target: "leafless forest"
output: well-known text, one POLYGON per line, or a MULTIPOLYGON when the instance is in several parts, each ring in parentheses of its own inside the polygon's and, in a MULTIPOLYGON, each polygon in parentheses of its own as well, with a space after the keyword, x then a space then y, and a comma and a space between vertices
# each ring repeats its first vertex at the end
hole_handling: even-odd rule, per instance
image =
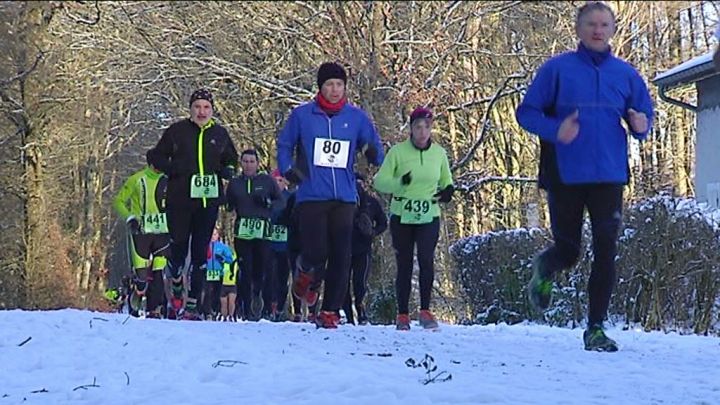
MULTIPOLYGON (((446 213, 437 259, 439 296, 455 297, 448 244, 469 235, 546 223, 544 197, 535 184, 539 146, 536 138, 520 130, 513 113, 537 67, 549 56, 577 46, 573 27, 577 2, 522 2, 518 1, 468 2, 107 2, 75 1, 71 2, 0 2, 0 308, 98 307, 107 282, 126 265, 122 228, 109 203, 127 176, 143 166, 145 151, 156 143, 164 127, 186 115, 190 91, 202 85, 214 91, 218 117, 229 130, 238 148, 257 147, 265 170, 275 167, 275 139, 291 108, 314 96, 316 67, 325 60, 341 61, 348 67, 350 99, 370 112, 386 146, 407 136, 407 114, 416 105, 428 105, 436 111, 435 139, 448 149, 459 194, 446 213)), ((712 49, 716 8, 712 3, 693 1, 653 2, 609 1, 618 14, 618 30, 612 44, 615 53, 633 63, 648 81, 667 68, 712 49)), ((633 146, 637 152, 631 160, 632 182, 625 195, 629 203, 665 191, 681 196, 693 196, 694 115, 660 100, 651 84, 657 110, 655 129, 647 141, 633 146)), ((395 267, 387 233, 377 245, 375 283, 389 283, 395 267)), ((691 89, 675 91, 674 97, 691 99, 691 89)))

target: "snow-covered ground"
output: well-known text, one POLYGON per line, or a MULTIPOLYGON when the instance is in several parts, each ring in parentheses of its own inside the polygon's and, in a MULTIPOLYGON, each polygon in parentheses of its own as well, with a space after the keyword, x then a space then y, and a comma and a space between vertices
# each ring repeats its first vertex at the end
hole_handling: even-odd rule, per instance
POLYGON ((224 323, 134 319, 124 315, 65 310, 57 311, 0 311, 0 404, 91 404, 214 404, 415 404, 720 404, 720 338, 609 329, 608 334, 619 342, 621 349, 616 353, 585 352, 582 348, 582 331, 534 325, 461 326, 443 325, 437 333, 417 329, 400 333, 391 326, 342 326, 336 330, 317 330, 310 324, 278 323, 224 323), (424 367, 408 367, 408 358, 421 362, 429 354, 438 368, 429 377, 443 373, 430 384, 424 367))

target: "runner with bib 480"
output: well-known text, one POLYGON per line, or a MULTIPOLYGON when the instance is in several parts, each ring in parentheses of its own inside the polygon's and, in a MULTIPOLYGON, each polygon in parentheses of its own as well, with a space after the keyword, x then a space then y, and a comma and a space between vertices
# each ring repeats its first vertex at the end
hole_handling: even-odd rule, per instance
POLYGON ((227 196, 228 207, 236 213, 234 246, 237 254, 241 257, 242 266, 240 280, 240 296, 242 307, 242 314, 245 319, 258 321, 261 317, 266 300, 271 301, 269 297, 262 295, 266 281, 272 279, 269 275, 270 271, 271 247, 269 239, 270 231, 270 219, 273 207, 283 206, 283 197, 275 181, 268 175, 264 173, 258 173, 258 156, 256 151, 251 148, 242 152, 241 157, 242 175, 232 179, 228 187, 227 196))

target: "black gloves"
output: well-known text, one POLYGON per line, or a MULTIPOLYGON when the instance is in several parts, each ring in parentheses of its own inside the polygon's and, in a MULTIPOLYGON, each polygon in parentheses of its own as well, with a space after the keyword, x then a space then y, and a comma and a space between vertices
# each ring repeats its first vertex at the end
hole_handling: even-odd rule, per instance
POLYGON ((220 177, 223 179, 227 180, 231 180, 235 173, 235 169, 233 167, 227 166, 222 169, 219 173, 220 177))
POLYGON ((451 201, 453 194, 455 190, 453 185, 448 185, 446 188, 438 192, 434 195, 434 197, 438 197, 438 201, 444 203, 448 203, 451 201))
POLYGON ((365 212, 360 212, 356 218, 356 224, 357 228, 361 235, 367 238, 371 238, 374 234, 374 229, 373 222, 369 215, 365 212))
POLYGON ((364 154, 369 164, 374 164, 377 160, 378 155, 378 151, 374 146, 370 145, 366 149, 364 154))
POLYGON ((252 200, 256 205, 261 207, 266 208, 270 206, 270 202, 268 198, 262 193, 256 192, 252 192, 250 196, 252 200))
POLYGON ((412 179, 411 172, 408 172, 402 176, 401 181, 403 185, 408 185, 411 183, 412 179))
POLYGON ((298 170, 294 168, 291 168, 286 172, 282 175, 291 183, 296 184, 300 184, 304 179, 304 175, 298 170))
POLYGON ((214 256, 217 261, 221 263, 224 263, 225 261, 223 255, 219 253, 216 253, 214 256))
POLYGON ((126 223, 127 227, 131 234, 135 235, 140 234, 140 225, 138 220, 134 217, 129 217, 126 223))

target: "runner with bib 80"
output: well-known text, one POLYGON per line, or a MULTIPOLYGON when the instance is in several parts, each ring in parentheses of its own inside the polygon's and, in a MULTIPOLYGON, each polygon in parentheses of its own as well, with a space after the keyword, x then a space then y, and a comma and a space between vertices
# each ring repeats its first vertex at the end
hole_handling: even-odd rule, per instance
POLYGON ((326 281, 325 294, 317 321, 317 326, 325 328, 336 328, 340 319, 336 314, 343 304, 349 275, 353 220, 358 197, 354 172, 355 154, 366 146, 365 156, 370 164, 378 165, 382 163, 383 153, 378 135, 372 122, 365 112, 347 102, 345 88, 347 75, 343 67, 336 63, 323 63, 318 70, 317 83, 320 90, 315 99, 294 109, 278 138, 277 147, 278 165, 285 178, 294 183, 299 184, 296 196, 300 233, 303 240, 297 275, 293 284, 293 294, 311 306, 316 303, 321 282, 326 281))

